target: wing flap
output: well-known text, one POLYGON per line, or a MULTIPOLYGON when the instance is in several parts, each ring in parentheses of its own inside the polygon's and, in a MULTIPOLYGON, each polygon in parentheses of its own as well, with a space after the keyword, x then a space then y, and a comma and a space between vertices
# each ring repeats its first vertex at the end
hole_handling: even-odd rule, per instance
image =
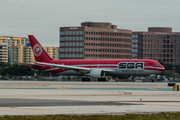
POLYGON ((41 64, 53 67, 55 67, 63 69, 70 70, 81 71, 81 70, 85 71, 89 71, 92 69, 90 68, 86 68, 82 67, 72 66, 60 64, 53 64, 41 62, 36 62, 37 64, 41 64))
POLYGON ((106 72, 111 72, 111 70, 109 69, 95 68, 89 68, 74 66, 70 65, 56 64, 49 63, 39 62, 35 62, 38 64, 43 65, 41 64, 46 65, 52 67, 54 67, 68 70, 72 70, 83 73, 86 74, 84 73, 89 73, 91 70, 96 69, 100 69, 106 72))

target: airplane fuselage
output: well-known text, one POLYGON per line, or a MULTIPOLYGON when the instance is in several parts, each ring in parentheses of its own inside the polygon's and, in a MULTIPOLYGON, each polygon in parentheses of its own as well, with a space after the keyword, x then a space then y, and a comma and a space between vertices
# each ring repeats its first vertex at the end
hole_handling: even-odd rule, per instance
MULTIPOLYGON (((154 60, 144 59, 103 59, 79 60, 75 59, 77 60, 56 60, 46 61, 46 63, 54 64, 65 65, 81 67, 95 69, 108 69, 109 71, 110 72, 106 71, 106 75, 109 76, 117 76, 117 77, 121 76, 140 75, 144 75, 157 74, 161 73, 164 69, 164 67, 154 60)), ((49 72, 56 74, 65 75, 80 75, 82 74, 73 70, 67 70, 55 67, 46 66, 46 65, 43 67, 32 67, 34 68, 49 72)))

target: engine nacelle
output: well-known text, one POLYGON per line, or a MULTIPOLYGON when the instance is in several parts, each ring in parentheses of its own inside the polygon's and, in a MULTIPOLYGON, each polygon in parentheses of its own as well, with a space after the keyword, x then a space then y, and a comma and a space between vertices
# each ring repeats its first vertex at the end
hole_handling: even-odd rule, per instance
POLYGON ((93 70, 91 70, 90 73, 90 77, 97 78, 104 78, 105 76, 105 72, 103 70, 95 69, 93 70))

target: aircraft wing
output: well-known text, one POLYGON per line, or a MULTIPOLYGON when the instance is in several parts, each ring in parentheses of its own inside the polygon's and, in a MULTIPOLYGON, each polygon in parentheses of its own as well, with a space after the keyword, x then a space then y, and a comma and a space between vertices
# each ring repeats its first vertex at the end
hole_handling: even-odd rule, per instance
MULTIPOLYGON (((96 69, 94 68, 89 68, 74 66, 59 64, 45 63, 43 62, 36 62, 37 64, 41 64, 49 66, 63 69, 70 70, 74 70, 78 72, 85 73, 89 73, 92 69, 96 69)), ((103 69, 102 70, 106 71, 110 71, 112 70, 103 69)))
POLYGON ((22 65, 30 65, 38 67, 44 67, 44 65, 35 64, 27 63, 14 62, 14 63, 22 65))

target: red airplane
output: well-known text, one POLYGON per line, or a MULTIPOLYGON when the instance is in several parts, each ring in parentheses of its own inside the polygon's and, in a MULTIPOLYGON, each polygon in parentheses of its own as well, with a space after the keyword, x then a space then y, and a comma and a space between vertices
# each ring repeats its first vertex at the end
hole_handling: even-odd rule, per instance
POLYGON ((105 76, 110 76, 117 77, 121 78, 125 76, 130 76, 134 75, 137 76, 154 74, 158 74, 164 71, 164 67, 158 62, 154 60, 144 59, 96 59, 88 60, 90 59, 84 60, 76 60, 78 59, 72 60, 56 60, 52 59, 33 35, 28 35, 30 42, 34 55, 36 62, 35 64, 29 64, 32 68, 37 69, 48 72, 61 75, 80 76, 88 76, 94 78, 105 78, 105 76))

